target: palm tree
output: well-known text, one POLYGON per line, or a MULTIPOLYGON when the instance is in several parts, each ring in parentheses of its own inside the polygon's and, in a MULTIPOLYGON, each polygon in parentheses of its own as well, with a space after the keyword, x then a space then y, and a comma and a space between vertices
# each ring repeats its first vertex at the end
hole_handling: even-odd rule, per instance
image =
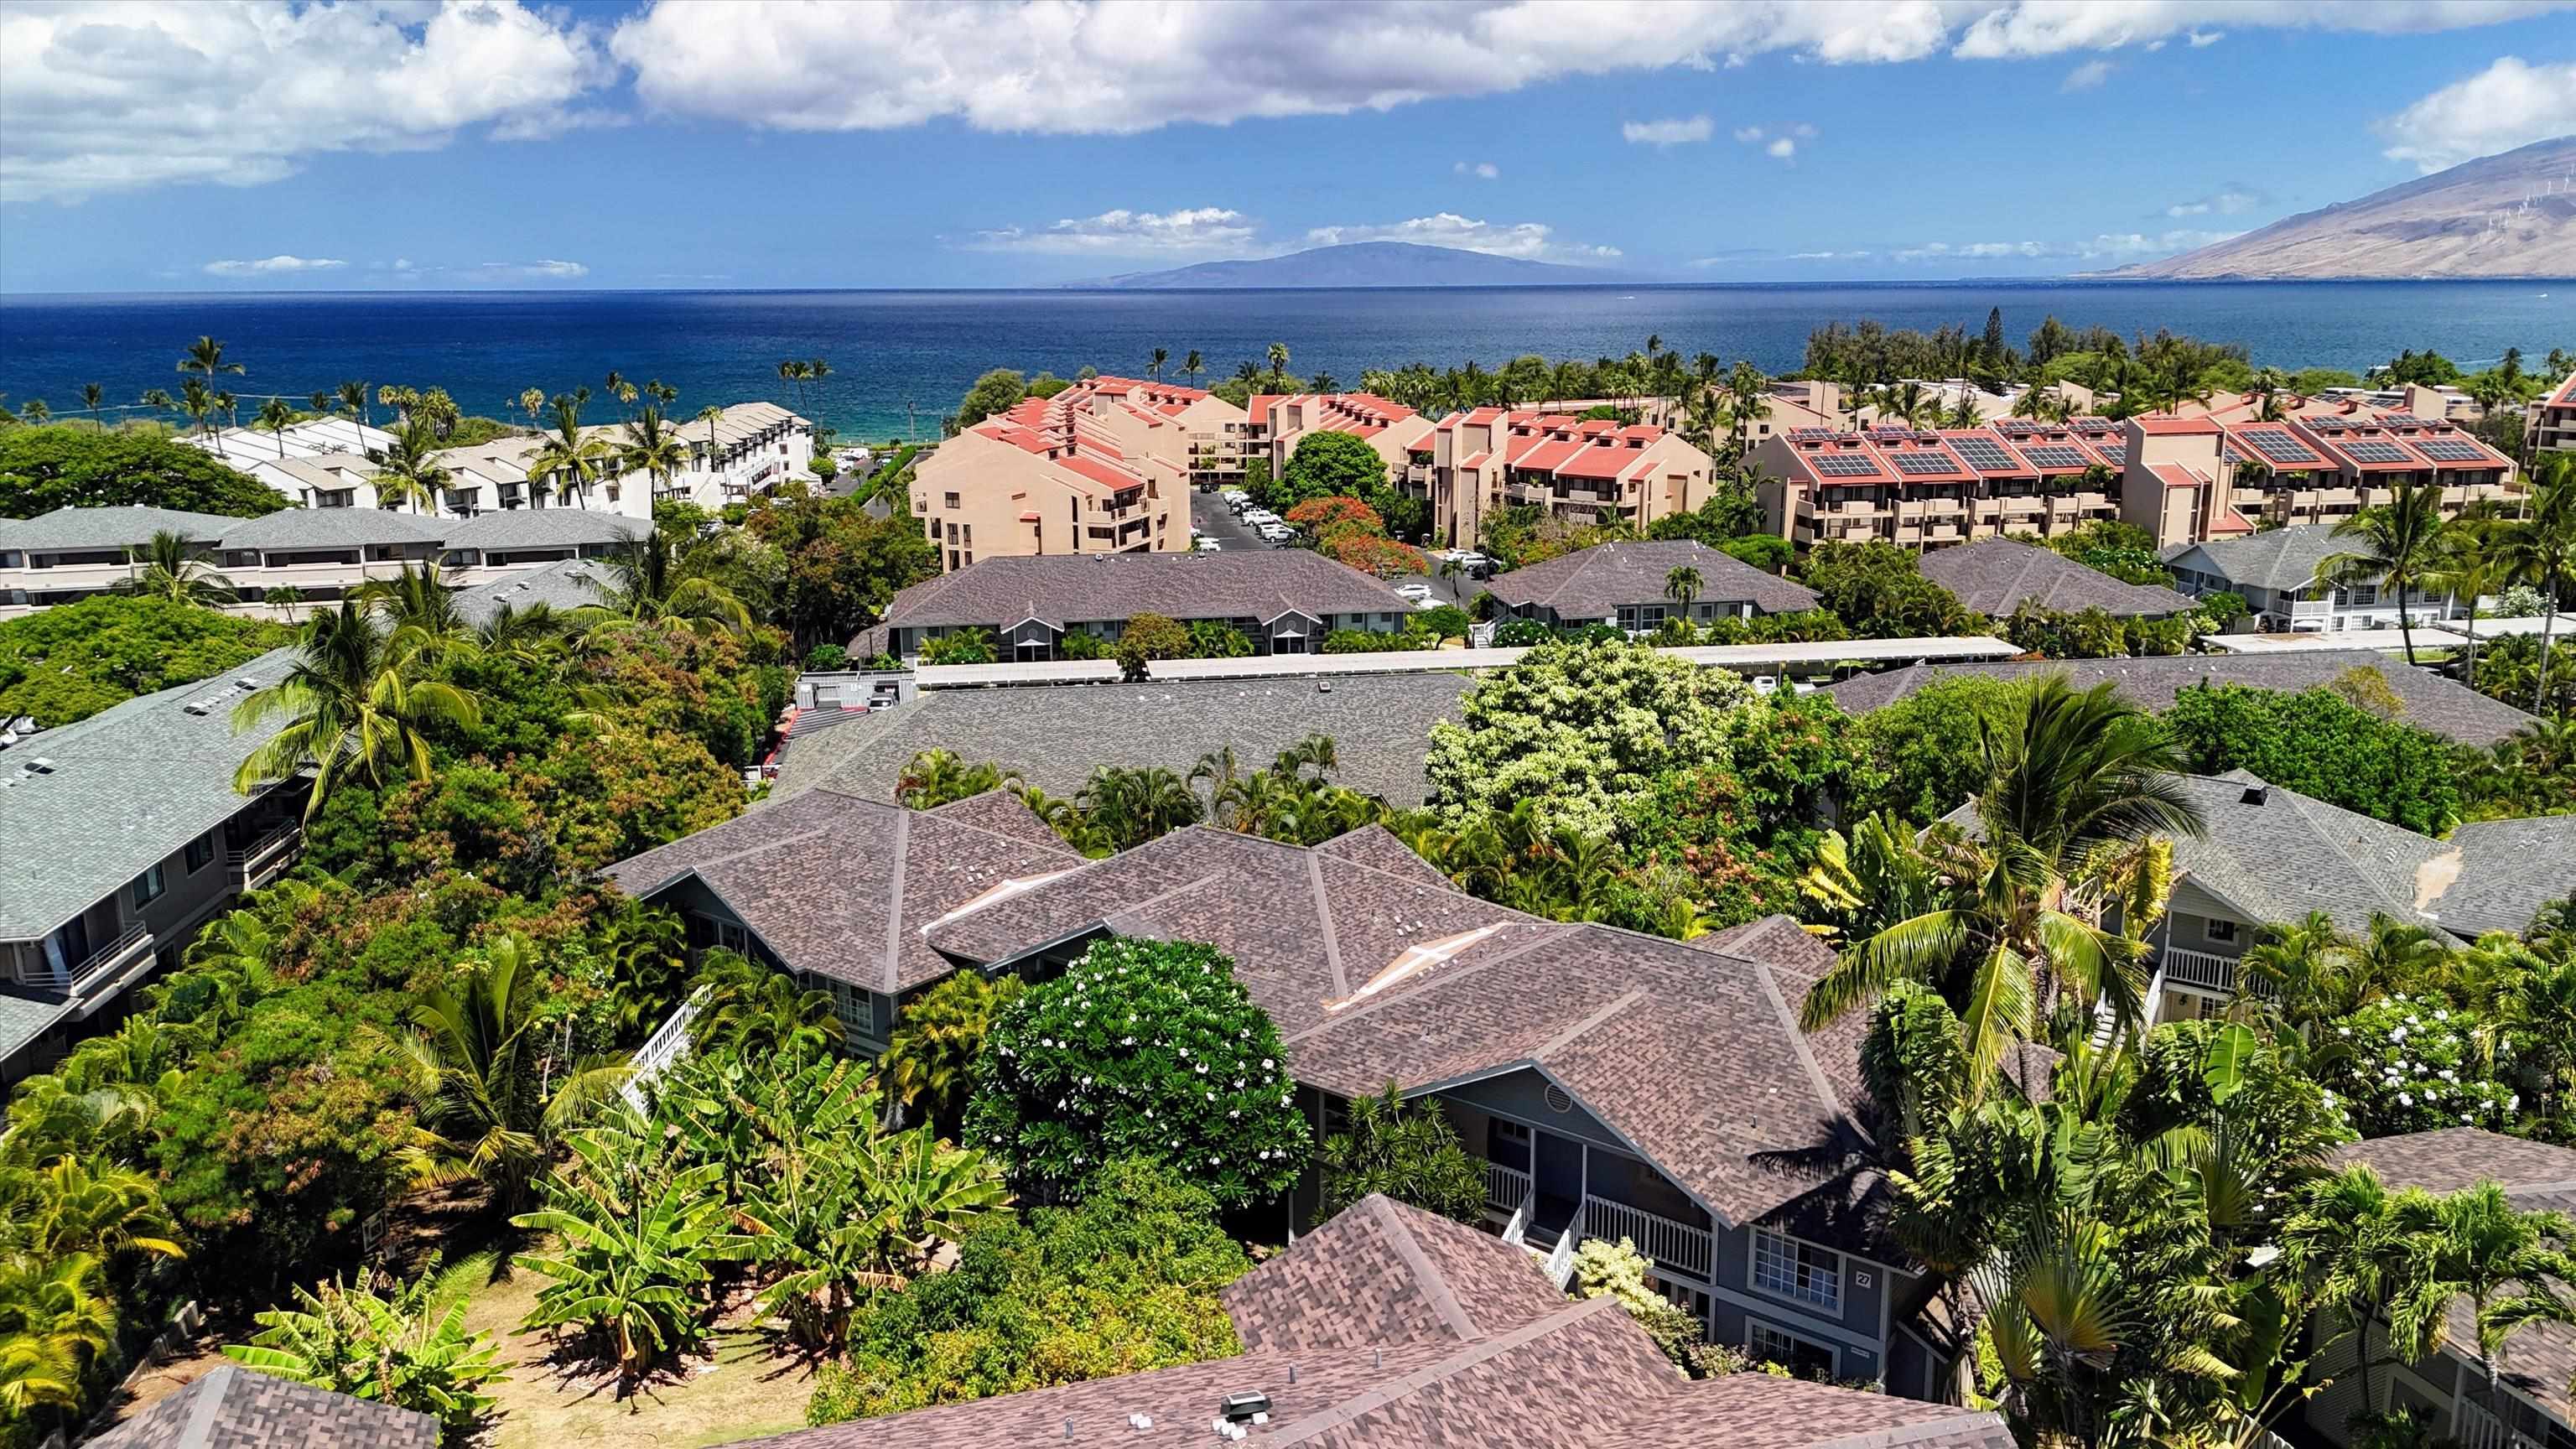
POLYGON ((524 390, 517 399, 520 409, 528 416, 531 429, 541 426, 541 416, 546 403, 546 396, 542 389, 531 387, 524 390))
POLYGON ((2285 413, 2279 402, 2279 395, 2288 390, 2290 379, 2277 367, 2264 367, 2255 372, 2249 384, 2246 396, 2260 400, 2256 417, 2258 421, 2279 421, 2285 413))
POLYGON ((693 455, 674 427, 668 424, 658 404, 646 404, 628 426, 628 439, 616 455, 615 466, 620 473, 645 473, 656 490, 656 498, 675 476, 689 468, 693 455))
POLYGON ((47 1259, 25 1254, 0 1261, 0 1408, 14 1421, 24 1421, 39 1407, 53 1408, 66 1418, 84 1402, 86 1374, 115 1341, 116 1320, 100 1260, 86 1253, 47 1259))
POLYGON ((227 390, 215 392, 213 399, 214 405, 223 412, 227 419, 228 429, 239 429, 238 414, 239 399, 237 395, 227 390))
POLYGON ((427 420, 417 417, 407 418, 395 433, 389 446, 368 454, 377 469, 370 477, 380 507, 393 507, 409 501, 416 515, 436 507, 442 491, 454 476, 438 457, 438 442, 427 420))
POLYGON ((829 993, 804 987, 793 977, 728 952, 712 956, 699 978, 706 992, 700 1011, 691 1024, 691 1048, 700 1055, 760 1060, 837 1045, 843 1038, 833 1000, 829 993))
POLYGON ((2576 1323, 2576 1311, 2562 1285, 2576 1281, 2576 1262, 2567 1249, 2576 1228, 2563 1213, 2519 1211, 2496 1183, 2489 1181, 2440 1197, 2416 1191, 2400 1195, 2399 1217, 2417 1238, 2415 1259, 2391 1310, 2391 1348, 2409 1362, 2424 1362, 2449 1343, 2451 1307, 2466 1298, 2476 1341, 2467 1347, 2490 1407, 2498 1384, 2494 1361, 2512 1332, 2536 1322, 2576 1323))
POLYGON ((953 973, 908 1004, 877 1067, 878 1078, 893 1100, 918 1111, 921 1118, 943 1135, 954 1136, 965 1105, 977 1054, 994 1019, 1023 989, 1018 977, 989 978, 978 972, 953 973))
POLYGON ((1194 386, 1205 370, 1202 354, 1194 349, 1186 353, 1180 369, 1189 378, 1194 386))
POLYGON ((104 394, 102 385, 93 382, 84 384, 81 391, 83 407, 93 414, 94 430, 103 432, 104 426, 101 414, 104 394))
POLYGON ((1168 349, 1159 346, 1150 350, 1148 376, 1158 383, 1169 358, 1168 349))
POLYGON ((553 477, 556 481, 558 502, 567 501, 578 492, 586 506, 590 484, 599 476, 602 464, 612 456, 611 445, 594 430, 584 431, 580 420, 586 389, 572 394, 558 394, 551 400, 555 432, 524 466, 532 478, 553 477))
POLYGON ((353 595, 390 634, 394 650, 432 664, 450 655, 475 649, 478 634, 455 604, 455 593, 443 577, 435 560, 424 560, 417 566, 405 564, 393 578, 367 580, 353 595))
POLYGON ((225 343, 207 336, 202 336, 189 346, 188 353, 179 360, 175 371, 184 374, 192 374, 210 382, 214 377, 224 374, 240 375, 247 371, 242 363, 225 361, 225 343))
POLYGON ((165 389, 153 388, 145 391, 138 399, 138 405, 152 408, 158 411, 171 411, 177 408, 177 403, 165 389))
POLYGON ((2354 1338, 2365 1406, 2378 1403, 2371 1390, 2372 1340, 2417 1258, 2417 1242, 2408 1229, 2398 1196, 2390 1194, 2370 1166, 2357 1165, 2306 1185, 2303 1202, 2283 1226, 2280 1246, 2283 1265, 2290 1275, 2311 1284, 2319 1311, 2341 1318, 2354 1338))
POLYGON ((186 1256, 172 1237, 175 1230, 153 1175, 109 1162, 93 1168, 76 1156, 66 1155, 39 1169, 31 1169, 16 1231, 16 1245, 46 1260, 87 1254, 106 1260, 120 1253, 135 1252, 174 1259, 186 1256))
POLYGON ((279 458, 284 459, 283 432, 296 421, 294 409, 280 397, 271 397, 261 407, 255 418, 255 426, 270 430, 275 437, 279 458))
POLYGON ((429 780, 433 766, 426 731, 444 724, 470 729, 480 725, 480 707, 472 695, 447 682, 414 678, 413 660, 388 632, 380 629, 349 599, 337 611, 318 613, 305 625, 303 648, 283 680, 250 693, 235 708, 232 718, 236 731, 257 727, 274 716, 286 715, 287 724, 246 758, 235 774, 235 789, 246 795, 263 783, 286 780, 309 766, 314 774, 305 814, 309 820, 338 783, 352 772, 371 783, 381 783, 390 766, 419 781, 429 780))
POLYGON ((2452 528, 2448 550, 2440 568, 2426 577, 2427 585, 2467 604, 2465 627, 2467 642, 2460 678, 2474 688, 2478 648, 2477 613, 2479 600, 2504 586, 2507 567, 2495 548, 2498 530, 2491 525, 2478 528, 2459 523, 2452 528))
POLYGON ((2533 707, 2534 713, 2546 715, 2554 628, 2563 586, 2576 572, 2576 454, 2552 452, 2536 464, 2529 504, 2524 517, 2503 526, 2494 548, 2508 579, 2536 585, 2542 592, 2545 610, 2533 707))
POLYGON ((2185 764, 2154 718, 2117 698, 2108 684, 2078 694, 2061 673, 2019 685, 2010 704, 1978 722, 1988 784, 1973 802, 1979 839, 1936 836, 1929 849, 1945 885, 1933 908, 1887 925, 1848 946, 1807 998, 1803 1014, 1808 1029, 1822 1027, 1905 979, 1929 982, 1959 1014, 1979 1093, 2013 1041, 2028 1039, 2059 995, 2083 1009, 2104 1008, 2122 1033, 2140 1031, 2146 1008, 2142 944, 2100 925, 2106 900, 2120 898, 2123 931, 2143 931, 2161 910, 2160 836, 2198 836, 2204 823, 2179 783, 2185 764))
POLYGON ((2391 504, 2367 508, 2335 524, 2332 538, 2356 540, 2357 547, 2323 559, 2317 570, 2320 580, 2344 587, 2373 583, 2396 594, 2402 634, 2410 667, 2415 663, 2406 594, 2420 589, 2443 570, 2451 545, 2452 526, 2440 513, 2441 498, 2439 485, 2398 483, 2391 504))
POLYGON ((517 1208, 554 1144, 583 1117, 614 1097, 628 1075, 625 1066, 597 1061, 557 1062, 548 1047, 558 1033, 535 1013, 542 986, 535 945, 515 934, 492 943, 485 962, 466 970, 460 991, 443 982, 430 987, 412 1010, 413 1027, 401 1043, 419 1078, 423 1138, 406 1155, 416 1174, 432 1183, 472 1178, 489 1186, 503 1209, 517 1208))
POLYGON ((365 380, 343 380, 337 387, 338 410, 362 428, 371 426, 371 414, 369 410, 370 388, 365 380))
POLYGON ((39 425, 48 421, 52 415, 49 405, 41 398, 28 400, 19 411, 21 419, 26 423, 32 425, 39 425))
POLYGON ((1291 360, 1288 347, 1283 342, 1273 342, 1266 350, 1273 391, 1277 391, 1284 384, 1285 370, 1291 360))
POLYGON ((752 621, 748 610, 739 598, 716 581, 702 576, 685 576, 680 543, 657 528, 601 560, 609 579, 585 578, 584 583, 598 596, 612 623, 656 625, 681 624, 703 633, 747 631, 752 621))
POLYGON ((1664 596, 1679 603, 1684 617, 1688 617, 1693 603, 1706 586, 1701 572, 1693 565, 1680 565, 1669 570, 1665 577, 1664 596))
POLYGON ((802 375, 802 364, 798 360, 789 359, 780 361, 777 365, 777 376, 790 384, 791 392, 802 407, 802 391, 799 385, 802 375))
POLYGON ((603 384, 603 395, 611 399, 619 399, 629 393, 629 387, 620 370, 613 368, 608 371, 603 384))
POLYGON ((725 411, 722 406, 710 404, 702 408, 695 416, 694 420, 706 423, 709 429, 709 437, 706 464, 711 470, 717 466, 717 454, 718 444, 717 425, 724 419, 725 411))
POLYGON ((821 384, 832 372, 831 366, 826 359, 818 357, 807 360, 803 365, 805 378, 813 385, 815 392, 819 394, 821 384))
POLYGON ((234 583, 197 555, 189 538, 177 530, 157 530, 146 544, 132 551, 132 562, 141 567, 120 585, 120 591, 177 602, 217 607, 236 598, 234 583))
POLYGON ((218 455, 222 455, 222 440, 210 427, 210 418, 219 408, 216 394, 199 377, 185 378, 176 406, 212 443, 218 455))

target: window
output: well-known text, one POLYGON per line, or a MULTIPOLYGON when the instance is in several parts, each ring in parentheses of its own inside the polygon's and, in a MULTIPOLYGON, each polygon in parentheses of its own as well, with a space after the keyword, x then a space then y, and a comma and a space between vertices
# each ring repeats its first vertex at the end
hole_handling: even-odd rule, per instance
POLYGON ((184 849, 184 862, 187 873, 193 875, 210 863, 215 853, 213 838, 211 834, 190 841, 184 849))
POLYGON ((2343 594, 2343 601, 2346 605, 2354 607, 2370 607, 2376 605, 2379 599, 2379 586, 2375 584, 2353 584, 2345 587, 2343 594))
POLYGON ((1752 1283, 1755 1288, 1773 1295, 1833 1310, 1840 1310, 1840 1254, 1795 1240, 1778 1232, 1756 1228, 1752 1237, 1752 1283))
POLYGON ((1532 1158, 1531 1129, 1524 1124, 1500 1118, 1491 1118, 1489 1122, 1488 1159, 1502 1166, 1525 1172, 1530 1170, 1532 1158))
POLYGON ((1832 1379, 1839 1369, 1835 1349, 1756 1320, 1748 1320, 1747 1348, 1755 1358, 1781 1365, 1801 1378, 1832 1379))
POLYGON ((130 889, 131 904, 138 908, 145 906, 166 892, 164 866, 156 864, 134 879, 130 889))
POLYGON ((836 980, 831 985, 835 1013, 845 1029, 845 1034, 874 1039, 878 1034, 875 996, 867 991, 836 980))
POLYGON ((2212 942, 2233 943, 2239 939, 2239 924, 2232 920, 2211 918, 2205 921, 2205 939, 2212 942))
POLYGON ((960 508, 960 495, 956 492, 951 491, 943 493, 943 507, 950 509, 960 508))

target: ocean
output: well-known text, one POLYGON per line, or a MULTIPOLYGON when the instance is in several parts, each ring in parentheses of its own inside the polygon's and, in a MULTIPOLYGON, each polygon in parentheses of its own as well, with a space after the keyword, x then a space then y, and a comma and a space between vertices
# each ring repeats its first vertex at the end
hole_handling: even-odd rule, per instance
POLYGON ((510 417, 523 390, 599 389, 609 370, 678 387, 680 409, 764 398, 794 406, 852 438, 935 437, 938 423, 981 371, 998 365, 1070 376, 1084 366, 1142 376, 1154 346, 1170 350, 1169 378, 1196 348, 1214 382, 1283 341, 1299 374, 1326 371, 1347 386, 1372 366, 1501 364, 1522 353, 1587 359, 1641 350, 1650 334, 1687 356, 1705 351, 1781 373, 1798 366, 1809 331, 1828 322, 1875 319, 1892 328, 1980 327, 1996 306, 2016 347, 2049 314, 2076 328, 2103 325, 2131 335, 2158 329, 2247 345, 2258 364, 2366 369, 2408 348, 2436 350, 2472 368, 2517 345, 2536 364, 2553 346, 2576 348, 2576 283, 2482 282, 2264 283, 2044 283, 1786 285, 1185 292, 1003 291, 664 291, 0 296, 0 390, 12 407, 42 397, 57 414, 76 412, 82 383, 102 383, 110 403, 132 403, 148 387, 176 388, 175 359, 200 334, 217 336, 248 371, 226 382, 236 394, 302 397, 347 378, 447 389, 468 412, 510 417), (780 359, 825 358, 833 375, 801 393, 776 375, 780 359))

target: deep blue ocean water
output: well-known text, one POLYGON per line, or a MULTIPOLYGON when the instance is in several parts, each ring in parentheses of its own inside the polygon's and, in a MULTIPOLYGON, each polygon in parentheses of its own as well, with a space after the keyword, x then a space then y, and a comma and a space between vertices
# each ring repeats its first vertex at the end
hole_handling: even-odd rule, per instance
POLYGON ((1348 385, 1370 366, 1501 364, 1522 353, 1588 358, 1639 351, 1650 334, 1687 356, 1706 351, 1778 372, 1796 368, 1811 328, 1872 317, 1894 328, 1979 327, 1995 305, 2016 347, 2046 317, 2133 334, 2161 329, 2247 345, 2258 364, 2366 368, 2408 348, 2433 348, 2465 364, 2485 364, 2515 345, 2536 361, 2554 346, 2576 348, 2576 283, 2047 283, 1213 292, 625 292, 228 294, 0 297, 0 390, 14 406, 42 397, 60 414, 77 408, 81 383, 101 382, 111 402, 133 402, 147 387, 175 388, 175 362, 189 340, 211 333, 249 368, 231 390, 301 397, 346 378, 446 387, 468 411, 508 417, 524 389, 598 388, 609 369, 677 386, 682 410, 757 398, 800 401, 775 372, 781 358, 825 357, 834 373, 802 406, 851 437, 903 434, 911 402, 925 437, 984 368, 1144 373, 1151 348, 1204 355, 1213 381, 1284 341, 1296 372, 1328 371, 1348 385))

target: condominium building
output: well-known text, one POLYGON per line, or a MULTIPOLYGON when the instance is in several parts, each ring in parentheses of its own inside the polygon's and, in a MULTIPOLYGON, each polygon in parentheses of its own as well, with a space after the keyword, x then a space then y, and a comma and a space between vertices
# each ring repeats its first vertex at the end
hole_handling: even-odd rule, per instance
POLYGON ((1129 454, 1152 454, 1178 465, 1195 487, 1211 488, 1241 481, 1245 456, 1246 410, 1201 388, 1118 377, 1098 377, 1080 381, 1053 400, 1089 414, 1129 454))
POLYGON ((2298 414, 2280 422, 2226 422, 2221 462, 2230 484, 2228 505, 2242 518, 2258 525, 2333 524, 2368 507, 2392 502, 2398 485, 2439 486, 2442 512, 2449 517, 2470 504, 2506 500, 2517 490, 2514 463, 2451 420, 2401 412, 2340 410, 2298 414))
MULTIPOLYGON (((2382 578, 2336 584, 2321 579, 2335 556, 2354 553, 2361 541, 2336 535, 2331 524, 2313 523, 2172 546, 2161 553, 2182 588, 2199 597, 2229 591, 2243 599, 2261 627, 2272 631, 2317 632, 2393 629, 2401 624, 2401 598, 2382 578)), ((2419 587, 2403 591, 2404 620, 2417 626, 2470 615, 2474 602, 2445 591, 2419 587)))
POLYGON ((1407 483, 1417 485, 1430 503, 1434 535, 1447 544, 1473 546, 1488 520, 1510 506, 1535 505, 1565 523, 1583 525, 1627 524, 1641 531, 1656 519, 1696 510, 1711 494, 1713 465, 1708 455, 1664 428, 1555 414, 1486 407, 1453 414, 1408 446, 1407 483))
POLYGON ((2529 405, 2526 411, 2525 452, 2533 460, 2548 452, 2576 452, 2576 373, 2572 373, 2542 398, 2529 405))
POLYGON ((1191 548, 1188 496, 1194 476, 1220 477, 1222 444, 1211 440, 1198 452, 1188 413, 1210 427, 1223 426, 1204 405, 1221 399, 1173 400, 1182 412, 1166 414, 1133 401, 1141 385, 1111 378, 1109 388, 1082 384, 1047 399, 1032 398, 959 433, 915 465, 910 494, 913 516, 938 549, 942 570, 955 571, 995 556, 1182 550, 1191 548))
POLYGON ((1271 396, 1253 399, 1262 409, 1259 446, 1275 478, 1284 471, 1300 439, 1308 433, 1334 432, 1351 434, 1368 443, 1384 462, 1391 482, 1412 485, 1410 490, 1422 496, 1425 486, 1414 481, 1410 468, 1416 449, 1426 448, 1435 422, 1406 406, 1365 392, 1336 394, 1271 396))

